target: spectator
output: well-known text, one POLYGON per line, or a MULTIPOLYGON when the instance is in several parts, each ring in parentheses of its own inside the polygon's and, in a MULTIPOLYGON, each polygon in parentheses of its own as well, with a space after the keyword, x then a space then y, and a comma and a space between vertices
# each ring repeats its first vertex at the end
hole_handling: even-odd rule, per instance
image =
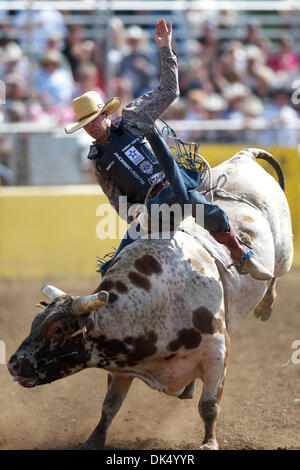
POLYGON ((259 46, 258 46, 266 59, 271 55, 272 43, 270 39, 265 37, 262 37, 259 42, 259 46))
POLYGON ((293 49, 293 45, 291 36, 285 36, 279 40, 278 50, 275 54, 271 55, 268 61, 269 67, 276 72, 282 77, 282 80, 285 80, 291 72, 293 72, 299 69, 299 61, 297 53, 293 49))
POLYGON ((129 48, 126 42, 126 32, 122 20, 117 17, 113 17, 109 24, 110 44, 110 49, 108 52, 108 58, 112 66, 117 67, 125 55, 130 52, 129 48))
MULTIPOLYGON (((203 102, 206 97, 204 90, 198 89, 193 89, 188 92, 186 102, 186 106, 187 108, 185 120, 190 121, 199 121, 205 118, 205 111, 203 107, 203 102)), ((183 138, 186 140, 197 141, 201 135, 201 131, 188 131, 183 134, 183 138)))
POLYGON ((256 144, 259 139, 259 135, 265 131, 258 129, 259 124, 263 125, 263 120, 262 116, 264 109, 263 102, 257 97, 252 95, 245 99, 242 108, 243 113, 244 111, 244 125, 245 129, 242 134, 242 140, 247 143, 252 143, 256 144))
POLYGON ((26 121, 27 115, 27 111, 26 106, 23 102, 19 101, 12 101, 8 107, 7 108, 7 121, 13 123, 19 122, 26 121))
POLYGON ((198 40, 202 46, 202 52, 203 50, 202 59, 207 64, 216 58, 219 51, 220 46, 217 33, 217 24, 213 21, 207 20, 204 24, 203 34, 198 38, 198 40))
POLYGON ((270 145, 287 146, 297 146, 299 141, 298 132, 293 126, 296 122, 298 118, 298 114, 289 104, 290 94, 290 90, 282 87, 272 91, 271 96, 272 100, 270 104, 266 106, 262 115, 266 124, 270 123, 274 125, 274 129, 269 129, 260 134, 260 144, 266 146, 270 145))
POLYGON ((243 43, 245 45, 254 45, 258 47, 260 47, 260 45, 262 37, 262 33, 261 29, 254 19, 251 19, 249 24, 247 26, 245 37, 244 36, 243 43))
MULTIPOLYGON (((206 97, 203 102, 203 107, 205 114, 205 118, 214 120, 223 119, 225 111, 227 107, 227 103, 218 93, 212 93, 206 97)), ((201 137, 201 142, 211 142, 215 143, 225 141, 224 132, 217 130, 211 130, 204 133, 201 137)))
POLYGON ((238 12, 235 10, 227 9, 229 10, 222 10, 218 12, 218 25, 223 27, 224 28, 232 28, 236 26, 237 26, 238 20, 238 12))
POLYGON ((253 75, 254 80, 252 89, 255 95, 260 98, 265 102, 267 102, 269 98, 271 88, 277 85, 277 78, 275 73, 268 67, 264 65, 259 65, 255 70, 255 75, 253 75))
POLYGON ((66 40, 65 46, 62 51, 65 57, 67 58, 71 68, 74 78, 76 78, 76 74, 78 69, 82 63, 88 63, 92 62, 92 54, 94 50, 95 45, 93 41, 84 39, 84 28, 80 25, 70 25, 68 28, 68 34, 66 40))
POLYGON ((205 118, 208 119, 222 119, 224 115, 224 113, 227 107, 227 103, 226 102, 220 95, 216 93, 209 94, 211 95, 206 96, 204 100, 202 105, 205 113, 205 118))
POLYGON ((61 51, 63 50, 64 44, 63 37, 60 31, 54 31, 48 34, 46 45, 46 50, 49 49, 55 49, 61 51))
POLYGON ((98 70, 96 66, 92 63, 84 63, 79 66, 76 73, 77 81, 77 85, 74 94, 74 98, 83 94, 88 91, 92 90, 97 92, 101 97, 104 101, 104 92, 98 86, 98 70))
POLYGON ((244 105, 246 98, 250 95, 249 90, 246 86, 241 83, 236 82, 227 86, 224 90, 223 95, 224 99, 228 102, 228 108, 225 114, 225 119, 243 119, 244 115, 244 105))
POLYGON ((184 58, 180 60, 179 69, 179 78, 181 95, 185 97, 189 90, 203 88, 207 89, 207 84, 211 83, 210 82, 209 71, 205 65, 202 59, 202 46, 198 40, 191 40, 186 41, 184 48, 184 58))
MULTIPOLYGON (((98 88, 102 90, 102 93, 108 94, 107 86, 110 90, 110 83, 112 82, 107 83, 108 73, 108 68, 109 66, 107 62, 108 59, 105 54, 105 48, 102 43, 98 43, 93 45, 93 49, 91 49, 90 61, 91 61, 96 65, 97 69, 97 84, 98 88)), ((114 69, 113 75, 111 70, 109 73, 109 77, 116 77, 117 73, 114 69)), ((86 48, 88 45, 86 43, 86 48)), ((90 43, 90 47, 92 47, 91 45, 90 43)), ((111 95, 110 91, 109 95, 111 95)))
MULTIPOLYGON (((48 114, 48 123, 52 122, 53 125, 62 125, 73 118, 73 110, 71 105, 74 89, 74 83, 71 71, 66 67, 63 56, 60 52, 54 49, 49 49, 45 54, 40 61, 40 66, 35 78, 35 99, 38 104, 42 106, 42 110, 48 114)), ((39 114, 39 109, 35 110, 34 118, 38 120, 39 114)))
POLYGON ((204 91, 200 89, 192 89, 187 95, 187 108, 186 119, 189 120, 197 120, 202 119, 205 117, 205 113, 203 107, 203 102, 206 97, 206 95, 204 91))
POLYGON ((5 76, 6 92, 6 104, 7 104, 11 101, 21 101, 25 99, 26 99, 27 88, 26 85, 25 81, 20 77, 18 73, 14 72, 13 72, 5 76))
POLYGON ((25 81, 28 79, 29 66, 29 62, 27 58, 18 44, 14 42, 9 42, 4 49, 1 59, 0 70, 0 79, 4 81, 6 76, 12 73, 18 75, 19 79, 25 81))
MULTIPOLYGON (((228 103, 228 107, 224 114, 224 119, 235 121, 242 125, 244 121, 245 116, 244 111, 244 107, 246 99, 250 96, 250 90, 246 86, 238 82, 236 82, 229 85, 224 89, 223 93, 223 97, 226 101, 228 103)), ((241 133, 234 130, 227 131, 223 133, 224 138, 224 142, 232 143, 241 141, 241 133)))
POLYGON ((70 71, 65 67, 63 67, 63 58, 59 51, 53 49, 49 49, 40 60, 40 66, 35 79, 35 85, 39 96, 45 108, 47 108, 71 105, 74 85, 70 71))
POLYGON ((245 54, 244 50, 242 46, 238 41, 235 41, 230 43, 226 51, 221 55, 219 60, 214 62, 213 67, 213 74, 214 82, 218 91, 222 92, 226 87, 233 83, 241 82, 243 80, 244 70, 246 65, 245 60, 245 54))
POLYGON ((202 61, 202 58, 197 58, 195 57, 190 66, 186 71, 184 70, 180 72, 180 82, 181 92, 182 96, 187 96, 190 90, 199 89, 203 89, 207 93, 214 92, 214 85, 211 79, 209 67, 202 61))
MULTIPOLYGON (((116 83, 121 84, 123 80, 118 77, 121 62, 126 55, 130 53, 130 50, 126 40, 126 33, 124 25, 121 19, 117 17, 113 17, 109 23, 108 34, 110 38, 109 45, 109 49, 104 55, 105 49, 102 43, 97 45, 95 53, 95 61, 99 70, 99 83, 102 89, 106 91, 107 95, 111 95, 113 92, 116 96, 120 96, 111 89, 110 83, 108 83, 108 89, 106 89, 106 74, 118 79, 121 79, 116 83)), ((124 77, 124 84, 128 84, 128 79, 124 77)), ((130 86, 130 94, 132 97, 132 86, 130 86)))
POLYGON ((126 32, 127 43, 129 47, 129 53, 121 60, 119 76, 121 77, 129 79, 132 83, 133 94, 135 98, 146 92, 156 87, 158 75, 158 71, 157 56, 149 52, 146 45, 147 45, 148 37, 140 27, 136 26, 131 26, 126 32))
POLYGON ((31 99, 29 95, 29 90, 25 82, 17 73, 12 73, 7 75, 5 80, 6 86, 6 102, 4 106, 6 114, 6 121, 11 122, 11 116, 13 116, 13 122, 17 122, 15 115, 19 116, 18 121, 23 120, 21 119, 38 121, 40 123, 44 121, 45 123, 49 118, 44 113, 40 103, 31 99), (20 111, 21 107, 26 109, 26 114, 20 111), (11 115, 10 109, 18 110, 11 115), (18 108, 18 103, 22 104, 18 108))
POLYGON ((61 37, 65 38, 67 32, 63 16, 60 12, 53 10, 30 10, 27 9, 23 10, 19 10, 15 16, 14 25, 17 35, 21 34, 21 39, 20 43, 22 50, 28 52, 29 46, 35 58, 40 58, 45 53, 48 37, 55 32, 60 33, 61 37), (30 21, 33 27, 31 36, 28 34, 30 25, 30 21))

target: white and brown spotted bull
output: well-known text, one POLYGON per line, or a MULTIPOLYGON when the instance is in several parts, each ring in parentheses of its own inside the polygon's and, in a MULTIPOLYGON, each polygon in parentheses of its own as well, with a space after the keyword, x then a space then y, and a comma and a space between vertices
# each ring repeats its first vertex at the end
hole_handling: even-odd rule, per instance
MULTIPOLYGON (((275 275, 272 281, 258 281, 247 275, 240 275, 234 267, 229 267, 231 260, 226 248, 215 241, 207 231, 190 221, 190 227, 176 231, 171 239, 140 239, 123 250, 108 271, 95 293, 83 298, 70 296, 51 286, 45 286, 42 291, 51 299, 49 304, 43 303, 43 309, 34 319, 30 333, 10 360, 8 366, 10 373, 22 386, 30 387, 51 382, 90 367, 103 368, 109 372, 108 390, 104 402, 100 421, 85 445, 86 448, 103 448, 107 432, 112 420, 120 408, 133 379, 137 377, 154 389, 181 398, 191 398, 194 382, 198 378, 204 382, 198 409, 205 425, 205 434, 201 449, 218 449, 215 428, 224 382, 230 344, 230 335, 252 311, 263 320, 269 317, 275 296, 275 279, 289 271, 293 255, 291 223, 288 205, 283 191, 275 180, 256 163, 256 157, 266 158, 274 165, 272 157, 261 150, 247 149, 212 170, 213 182, 226 172, 227 178, 224 190, 241 198, 233 199, 226 194, 216 196, 215 202, 225 209, 239 237, 252 246, 258 259, 275 275)), ((275 164, 281 183, 283 178, 279 165, 275 164)))

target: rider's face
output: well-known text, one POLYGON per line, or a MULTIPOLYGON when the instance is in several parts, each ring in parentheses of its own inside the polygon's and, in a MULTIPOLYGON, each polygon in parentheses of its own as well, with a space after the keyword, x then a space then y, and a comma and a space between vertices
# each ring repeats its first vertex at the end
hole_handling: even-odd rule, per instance
POLYGON ((111 121, 109 117, 109 113, 103 113, 105 114, 101 114, 95 119, 85 126, 84 125, 84 130, 92 137, 96 140, 100 140, 107 135, 109 129, 111 124, 111 121))

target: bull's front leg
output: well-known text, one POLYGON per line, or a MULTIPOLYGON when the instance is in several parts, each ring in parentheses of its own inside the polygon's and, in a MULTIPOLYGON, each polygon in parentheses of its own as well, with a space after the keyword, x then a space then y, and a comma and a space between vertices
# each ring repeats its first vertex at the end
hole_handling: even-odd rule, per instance
POLYGON ((109 374, 108 379, 108 389, 103 403, 101 419, 93 432, 86 442, 79 448, 83 450, 102 450, 105 444, 107 432, 112 421, 119 410, 127 394, 133 379, 132 377, 125 377, 109 374))
POLYGON ((205 435, 200 450, 218 450, 219 446, 216 437, 216 427, 217 417, 220 410, 220 404, 225 378, 228 354, 230 345, 229 338, 226 331, 224 335, 224 344, 222 348, 219 347, 214 357, 209 359, 203 369, 203 387, 201 396, 198 407, 199 413, 205 425, 205 435))

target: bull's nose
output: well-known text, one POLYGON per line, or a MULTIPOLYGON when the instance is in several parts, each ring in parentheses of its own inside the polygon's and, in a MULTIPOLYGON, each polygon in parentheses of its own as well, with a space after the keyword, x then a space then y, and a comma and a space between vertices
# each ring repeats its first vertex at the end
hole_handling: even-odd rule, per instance
POLYGON ((26 378, 27 377, 32 377, 34 374, 35 376, 33 367, 30 362, 26 359, 17 359, 13 361, 11 359, 7 365, 7 366, 10 373, 13 377, 22 377, 26 378))
POLYGON ((17 361, 13 361, 15 362, 9 362, 7 365, 9 372, 11 376, 16 376, 20 375, 20 363, 17 361))

